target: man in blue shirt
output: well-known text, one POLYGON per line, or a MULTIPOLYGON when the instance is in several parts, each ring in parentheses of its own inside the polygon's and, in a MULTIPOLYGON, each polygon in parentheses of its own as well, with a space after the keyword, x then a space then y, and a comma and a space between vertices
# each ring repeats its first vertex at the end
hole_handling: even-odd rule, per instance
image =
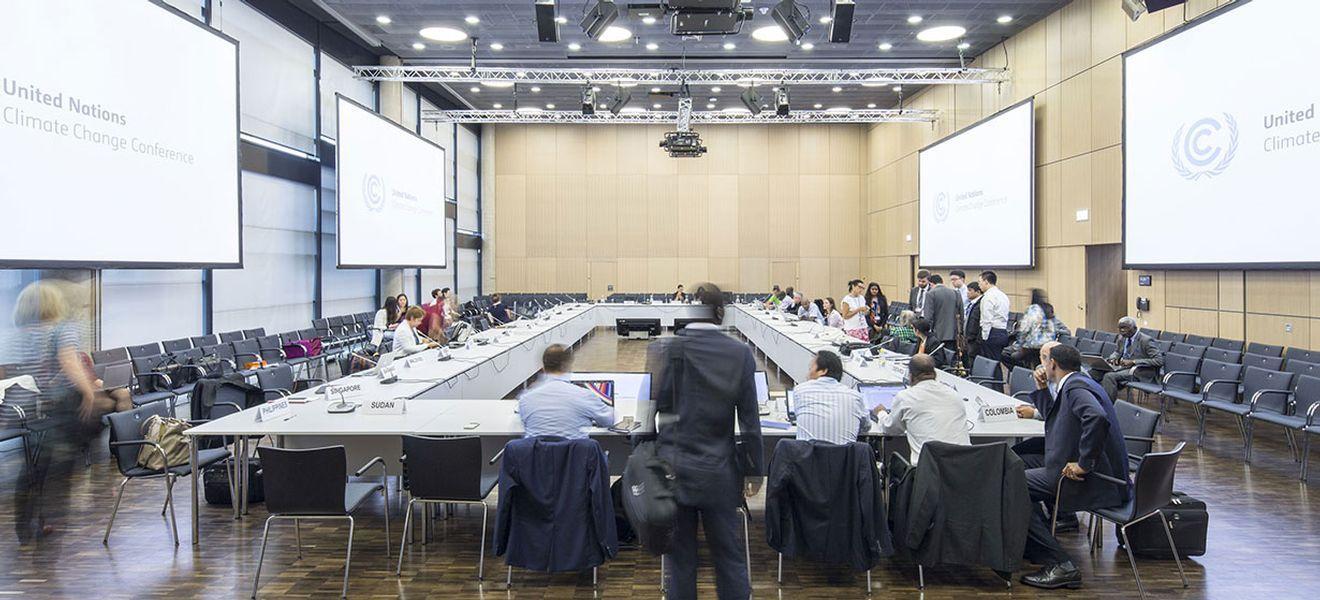
POLYGON ((513 320, 513 313, 503 301, 501 294, 495 294, 491 296, 493 303, 488 309, 487 313, 493 325, 498 325, 507 323, 513 320))
POLYGON ((592 426, 609 427, 615 423, 614 409, 599 399, 595 393, 571 382, 572 356, 568 348, 560 344, 552 344, 543 353, 543 373, 533 386, 519 395, 519 414, 523 424, 525 437, 548 436, 557 436, 569 439, 586 438, 585 428, 592 426))

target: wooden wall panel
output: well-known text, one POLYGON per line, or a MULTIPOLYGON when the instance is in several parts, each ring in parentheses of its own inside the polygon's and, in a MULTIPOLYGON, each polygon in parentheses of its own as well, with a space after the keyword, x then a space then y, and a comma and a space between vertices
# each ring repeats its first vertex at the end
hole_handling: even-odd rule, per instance
MULTIPOLYGON (((616 197, 619 186, 619 179, 617 175, 593 175, 586 178, 586 220, 587 226, 584 234, 587 246, 587 255, 593 259, 612 258, 618 257, 618 206, 616 197)), ((500 239, 497 233, 496 238, 498 244, 500 239)))
POLYGON ((646 256, 653 257, 676 257, 678 253, 678 244, 677 175, 646 175, 645 198, 642 204, 646 211, 646 224, 648 228, 648 250, 646 256))
POLYGON ((649 214, 645 200, 647 176, 635 174, 624 174, 619 176, 619 184, 616 196, 618 240, 618 257, 638 258, 647 256, 648 248, 649 230, 647 219, 649 214))
MULTIPOLYGON (((556 190, 557 176, 552 174, 533 174, 527 176, 526 225, 527 257, 536 257, 552 258, 556 256, 556 229, 552 224, 556 223, 556 190)), ((549 139, 553 146, 553 136, 536 136, 549 139)))
POLYGON ((554 222, 556 249, 555 256, 562 258, 571 257, 582 258, 586 256, 587 193, 585 174, 556 175, 554 190, 556 196, 554 222))

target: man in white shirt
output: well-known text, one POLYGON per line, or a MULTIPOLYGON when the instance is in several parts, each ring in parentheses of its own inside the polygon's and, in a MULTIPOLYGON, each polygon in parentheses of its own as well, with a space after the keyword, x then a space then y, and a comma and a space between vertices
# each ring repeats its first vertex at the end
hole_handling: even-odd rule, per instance
POLYGON ((800 292, 795 292, 791 286, 785 290, 785 297, 778 305, 779 310, 789 314, 797 314, 798 307, 802 304, 802 296, 800 292))
POLYGON ((986 270, 980 274, 980 284, 983 295, 979 303, 981 312, 981 355, 999 363, 1004 349, 1009 344, 1007 326, 1010 302, 1006 294, 996 286, 997 276, 994 272, 986 270))
POLYGON ((593 392, 571 382, 572 355, 566 347, 560 344, 552 344, 542 353, 543 372, 534 385, 519 395, 519 415, 523 424, 525 437, 556 436, 571 439, 586 438, 584 429, 594 425, 601 427, 610 427, 615 421, 614 408, 604 402, 593 392))
POLYGON ((891 412, 882 405, 877 406, 873 412, 877 419, 879 431, 887 435, 906 434, 910 449, 910 461, 914 465, 918 462, 922 446, 929 441, 938 441, 952 444, 970 445, 966 413, 962 400, 956 391, 938 382, 934 359, 927 354, 916 354, 909 362, 910 387, 896 394, 891 412))
POLYGON ((869 309, 863 296, 864 284, 861 279, 855 279, 849 282, 849 294, 843 298, 839 308, 844 320, 843 328, 846 334, 859 340, 869 342, 869 332, 866 320, 866 314, 869 309))
POLYGON ((826 320, 819 307, 815 301, 803 297, 797 310, 797 314, 800 319, 806 321, 813 321, 824 326, 826 320))
POLYGON ((793 388, 794 411, 796 415, 797 440, 820 441, 835 444, 847 444, 857 441, 859 434, 870 429, 870 420, 860 393, 851 387, 840 383, 843 373, 842 361, 838 355, 828 350, 817 352, 809 367, 809 380, 793 388))

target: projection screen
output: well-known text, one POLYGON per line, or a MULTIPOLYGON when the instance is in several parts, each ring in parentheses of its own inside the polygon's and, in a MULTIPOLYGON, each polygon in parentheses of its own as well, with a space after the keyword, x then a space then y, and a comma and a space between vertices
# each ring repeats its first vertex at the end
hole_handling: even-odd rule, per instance
POLYGON ((43 0, 39 2, 0 2, 0 151, 0 211, 4 216, 4 234, 0 236, 0 266, 22 268, 221 268, 242 266, 238 104, 238 43, 171 9, 145 0, 102 2, 79 0, 43 0))
POLYGON ((1034 262, 1034 103, 1030 99, 1006 109, 919 151, 919 259, 921 266, 935 268, 970 267, 1031 268, 1034 262))
POLYGON ((1320 82, 1312 74, 1312 58, 1297 45, 1313 35, 1314 24, 1320 21, 1320 3, 1312 0, 1257 0, 1235 3, 1207 18, 1125 54, 1124 241, 1126 266, 1136 268, 1314 268, 1320 264, 1320 236, 1314 232, 1320 216, 1315 190, 1320 182, 1320 124, 1315 107, 1320 98, 1320 82))

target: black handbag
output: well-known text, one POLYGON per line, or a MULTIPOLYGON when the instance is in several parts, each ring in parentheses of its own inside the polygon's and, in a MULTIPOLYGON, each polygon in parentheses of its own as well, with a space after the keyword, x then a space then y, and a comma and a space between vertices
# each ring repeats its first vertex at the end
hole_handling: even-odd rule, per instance
MULTIPOLYGON (((1205 502, 1175 491, 1171 503, 1162 509, 1176 548, 1180 557, 1205 555, 1208 524, 1208 514, 1205 502)), ((1163 523, 1156 515, 1127 528, 1127 534, 1133 553, 1143 557, 1171 559, 1168 538, 1163 529, 1163 523)), ((1121 546, 1123 540, 1116 529, 1115 534, 1121 546)))
POLYGON ((674 525, 678 508, 675 493, 675 474, 669 464, 658 456, 657 442, 645 440, 636 446, 629 457, 622 478, 622 502, 625 512, 642 548, 655 556, 668 552, 672 544, 674 525))
MULTIPOLYGON (((211 466, 202 472, 202 476, 205 502, 212 505, 232 505, 232 499, 225 467, 233 468, 229 464, 232 458, 211 466)), ((264 502, 264 486, 259 458, 253 457, 248 460, 248 478, 247 495, 249 504, 264 502)))

